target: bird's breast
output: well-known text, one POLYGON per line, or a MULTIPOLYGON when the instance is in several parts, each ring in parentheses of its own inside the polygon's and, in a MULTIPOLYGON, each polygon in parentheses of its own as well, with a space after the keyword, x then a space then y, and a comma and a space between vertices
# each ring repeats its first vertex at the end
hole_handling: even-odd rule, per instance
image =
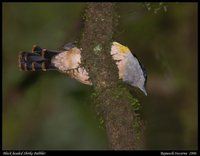
POLYGON ((71 77, 81 82, 82 83, 86 84, 91 85, 91 82, 88 80, 89 78, 87 71, 83 67, 79 66, 81 65, 81 51, 77 48, 73 48, 68 51, 64 51, 60 53, 53 58, 51 62, 57 69, 63 73, 66 73, 71 77))

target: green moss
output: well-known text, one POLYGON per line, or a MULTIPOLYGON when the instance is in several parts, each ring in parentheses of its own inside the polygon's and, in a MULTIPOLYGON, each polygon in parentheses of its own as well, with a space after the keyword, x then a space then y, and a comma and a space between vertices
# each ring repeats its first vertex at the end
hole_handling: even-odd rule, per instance
POLYGON ((148 2, 144 3, 144 4, 148 11, 152 11, 155 13, 153 14, 157 14, 160 10, 161 11, 167 12, 167 10, 168 5, 167 4, 162 2, 158 3, 149 3, 148 2))
POLYGON ((141 120, 140 117, 136 116, 135 115, 135 119, 133 123, 133 127, 135 131, 135 138, 139 140, 142 132, 141 130, 142 128, 141 120))
POLYGON ((132 107, 132 108, 134 111, 138 111, 140 108, 140 104, 138 99, 131 97, 130 100, 131 102, 130 103, 132 107))
POLYGON ((99 116, 99 123, 100 123, 99 127, 103 129, 105 128, 104 120, 102 116, 99 116))
POLYGON ((99 44, 96 46, 95 47, 93 50, 94 50, 94 54, 99 55, 99 54, 102 50, 102 46, 99 44))
POLYGON ((112 93, 113 96, 117 99, 121 97, 122 95, 127 94, 127 90, 124 86, 122 81, 118 84, 117 88, 116 86, 112 93))

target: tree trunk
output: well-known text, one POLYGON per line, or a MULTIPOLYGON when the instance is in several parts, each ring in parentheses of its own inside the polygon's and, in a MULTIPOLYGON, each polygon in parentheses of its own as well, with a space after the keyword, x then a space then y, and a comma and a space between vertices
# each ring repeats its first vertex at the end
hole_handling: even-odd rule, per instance
POLYGON ((126 150, 137 149, 136 136, 136 131, 134 130, 134 126, 136 121, 136 117, 131 105, 134 105, 134 98, 130 94, 123 84, 118 78, 118 70, 116 64, 112 58, 110 54, 113 33, 115 28, 117 24, 117 14, 115 11, 115 3, 88 3, 85 15, 84 14, 85 21, 85 25, 80 43, 82 50, 82 62, 84 66, 88 72, 92 83, 94 87, 95 102, 98 108, 100 108, 102 116, 104 121, 109 143, 112 149, 117 150, 126 150))

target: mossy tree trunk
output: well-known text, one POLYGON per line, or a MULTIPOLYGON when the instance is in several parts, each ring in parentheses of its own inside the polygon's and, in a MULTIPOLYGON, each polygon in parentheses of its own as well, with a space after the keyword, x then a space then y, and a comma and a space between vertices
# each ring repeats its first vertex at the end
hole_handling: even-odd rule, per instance
POLYGON ((123 86, 121 81, 118 78, 118 70, 116 64, 112 58, 110 54, 113 33, 117 23, 117 14, 115 11, 115 3, 88 3, 88 5, 84 16, 85 20, 85 25, 83 31, 82 37, 80 43, 82 50, 82 62, 84 66, 89 73, 94 89, 95 103, 101 110, 107 134, 108 140, 112 149, 117 150, 124 150, 137 149, 136 136, 136 131, 134 130, 135 114, 132 110, 131 106, 131 102, 133 102, 133 99, 128 90, 123 86))

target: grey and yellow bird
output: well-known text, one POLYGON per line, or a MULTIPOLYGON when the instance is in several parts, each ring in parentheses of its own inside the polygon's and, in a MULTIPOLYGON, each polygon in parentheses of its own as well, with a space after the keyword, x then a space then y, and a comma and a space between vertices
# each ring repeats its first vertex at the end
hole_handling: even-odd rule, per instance
MULTIPOLYGON (((20 52, 18 60, 19 68, 23 71, 42 71, 57 70, 65 74, 67 74, 71 77, 79 81, 84 84, 91 85, 92 84, 89 78, 89 74, 81 64, 81 50, 72 43, 67 43, 62 51, 58 51, 43 49, 38 46, 34 45, 31 52, 25 52, 27 51, 20 52)), ((119 72, 119 79, 122 79, 126 83, 132 86, 137 87, 147 96, 146 88, 147 76, 146 71, 144 67, 138 60, 136 56, 132 54, 128 47, 122 45, 116 42, 112 42, 111 51, 110 53, 112 57, 116 62, 119 72)))

